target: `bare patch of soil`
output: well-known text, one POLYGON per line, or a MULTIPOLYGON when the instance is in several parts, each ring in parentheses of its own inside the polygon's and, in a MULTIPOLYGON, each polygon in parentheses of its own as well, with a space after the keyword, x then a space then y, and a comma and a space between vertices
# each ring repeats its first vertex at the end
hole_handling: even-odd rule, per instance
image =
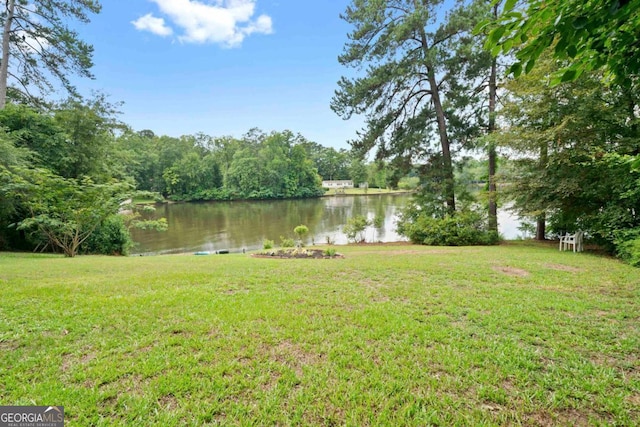
POLYGON ((316 249, 293 248, 291 249, 280 249, 266 250, 252 255, 252 257, 259 258, 295 259, 327 259, 344 258, 343 255, 336 253, 331 256, 326 254, 326 250, 316 249))
POLYGON ((500 272, 507 275, 517 277, 525 277, 529 276, 529 272, 525 270, 512 267, 502 266, 494 266, 493 269, 498 272, 500 272))
POLYGON ((178 401, 175 396, 171 395, 173 394, 169 394, 163 396, 158 399, 158 404, 162 410, 173 410, 179 407, 179 405, 178 401))
POLYGON ((68 353, 63 356, 61 367, 62 371, 65 372, 69 371, 72 367, 76 367, 86 365, 96 358, 96 353, 89 352, 82 355, 68 353))
POLYGON ((635 406, 636 406, 640 407, 640 393, 636 393, 626 397, 628 398, 624 399, 631 404, 635 406))
POLYGON ((303 366, 314 365, 320 362, 322 355, 309 352, 304 349, 300 346, 288 340, 284 340, 273 347, 262 349, 265 353, 270 354, 270 358, 288 367, 294 371, 299 378, 303 375, 303 366))
POLYGON ((21 346, 17 341, 9 340, 3 340, 1 341, 0 342, 0 350, 3 351, 13 351, 17 349, 21 346))
POLYGON ((590 421, 589 415, 594 415, 589 411, 580 411, 576 409, 566 409, 554 412, 540 411, 529 414, 525 417, 525 425, 550 427, 559 425, 566 426, 586 427, 592 425, 590 421))

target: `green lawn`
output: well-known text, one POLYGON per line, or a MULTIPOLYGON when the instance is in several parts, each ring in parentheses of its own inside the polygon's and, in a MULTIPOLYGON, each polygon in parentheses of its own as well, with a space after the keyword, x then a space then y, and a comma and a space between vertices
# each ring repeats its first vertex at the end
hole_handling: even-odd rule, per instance
POLYGON ((559 253, 555 247, 514 244, 487 248, 438 248, 411 246, 339 246, 346 259, 294 260, 254 259, 247 255, 171 256, 118 258, 85 256, 72 259, 46 255, 0 254, 0 405, 64 405, 68 425, 391 425, 533 425, 638 425, 640 421, 640 271, 610 259, 587 254, 559 253))

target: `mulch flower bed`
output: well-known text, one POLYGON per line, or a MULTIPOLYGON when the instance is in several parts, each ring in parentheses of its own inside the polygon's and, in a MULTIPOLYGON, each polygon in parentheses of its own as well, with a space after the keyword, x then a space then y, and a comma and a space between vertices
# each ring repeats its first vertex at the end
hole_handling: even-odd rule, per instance
POLYGON ((261 258, 298 259, 321 259, 344 258, 343 255, 333 252, 333 254, 329 254, 327 250, 299 248, 293 248, 289 249, 274 249, 264 250, 258 253, 252 254, 252 257, 261 258))

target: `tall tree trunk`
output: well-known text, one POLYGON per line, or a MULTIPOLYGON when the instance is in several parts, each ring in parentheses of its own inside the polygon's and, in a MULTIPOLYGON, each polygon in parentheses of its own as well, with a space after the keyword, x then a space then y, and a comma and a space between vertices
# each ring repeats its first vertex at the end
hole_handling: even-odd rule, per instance
POLYGON ((447 206, 449 213, 455 213, 456 208, 455 203, 454 175, 450 147, 450 142, 448 138, 443 107, 439 95, 439 90, 432 67, 429 68, 429 79, 432 92, 432 99, 436 113, 439 135, 443 157, 444 175, 444 193, 447 206))
MULTIPOLYGON (((536 239, 541 241, 545 240, 546 230, 546 213, 542 212, 536 219, 536 239)), ((540 149, 540 153, 539 166, 541 170, 547 166, 548 160, 548 145, 546 142, 541 145, 540 149)))
POLYGON ((536 240, 543 241, 546 239, 546 213, 542 212, 536 219, 536 240))
MULTIPOLYGON (((488 148, 488 178, 489 182, 488 203, 488 227, 490 231, 498 231, 497 206, 497 190, 495 177, 497 168, 497 156, 495 144, 490 140, 488 148)), ((492 57, 489 81, 489 110, 488 133, 493 134, 496 129, 496 120, 495 115, 497 99, 497 57, 492 57)), ((493 6, 493 19, 497 21, 498 15, 498 2, 493 6)))
POLYGON ((6 0, 6 15, 2 37, 2 57, 0 65, 0 109, 4 108, 6 104, 8 73, 8 67, 10 52, 10 44, 11 28, 14 15, 15 4, 15 0, 6 0))
MULTIPOLYGON (((427 66, 428 77, 431 94, 431 98, 436 114, 439 136, 443 158, 444 176, 444 193, 448 213, 455 213, 456 208, 455 203, 454 175, 453 170, 452 159, 450 149, 450 142, 448 137, 444 112, 439 94, 439 89, 433 67, 427 66)), ((421 41, 423 53, 426 59, 429 57, 429 49, 425 32, 421 30, 421 41)))
MULTIPOLYGON (((488 223, 490 231, 498 231, 497 206, 497 191, 495 175, 496 175, 497 157, 495 144, 490 140, 488 148, 489 190, 488 223)), ((494 57, 492 60, 490 77, 489 82, 489 116, 488 131, 490 135, 496 131, 496 123, 495 116, 497 92, 497 84, 496 80, 497 70, 497 61, 494 57)))

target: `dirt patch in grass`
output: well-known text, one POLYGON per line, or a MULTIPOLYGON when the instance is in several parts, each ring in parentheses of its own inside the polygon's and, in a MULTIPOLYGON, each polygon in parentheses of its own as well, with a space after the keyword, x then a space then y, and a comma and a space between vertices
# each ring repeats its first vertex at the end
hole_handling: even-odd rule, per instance
POLYGON ((245 288, 230 288, 222 292, 226 295, 233 295, 238 294, 240 293, 245 294, 249 293, 249 289, 245 288))
POLYGON ((4 341, 0 341, 0 351, 12 351, 16 350, 21 347, 21 343, 20 345, 17 341, 9 340, 2 340, 4 341))
POLYGON ((591 425, 589 421, 589 415, 575 409, 566 409, 551 413, 543 410, 529 414, 525 418, 525 425, 545 427, 549 427, 561 425, 566 426, 586 427, 591 425))
POLYGON ((169 394, 163 396, 158 399, 158 404, 162 410, 173 410, 179 407, 178 401, 175 396, 171 395, 173 394, 169 394))
POLYGON ((584 270, 579 268, 560 264, 548 263, 550 264, 545 264, 544 267, 554 270, 575 273, 583 272, 584 270))
POLYGON ((611 356, 598 353, 590 356, 588 359, 592 364, 618 370, 625 375, 629 374, 634 375, 636 372, 640 372, 640 360, 634 356, 626 356, 628 357, 621 356, 618 358, 611 356))
POLYGON ((128 373, 112 381, 101 383, 98 387, 104 390, 113 390, 117 391, 119 395, 118 400, 119 400, 125 396, 130 396, 137 397, 144 396, 147 391, 151 389, 151 384, 153 380, 153 377, 146 377, 140 374, 128 373))
POLYGON ((154 349, 157 345, 157 342, 154 342, 154 343, 146 345, 137 349, 136 351, 140 353, 147 353, 154 349))
POLYGON ((255 258, 265 258, 288 259, 333 259, 344 258, 343 254, 336 253, 332 255, 328 255, 325 250, 317 249, 305 249, 296 248, 294 249, 281 249, 267 250, 250 255, 255 258))
POLYGON ((96 353, 89 352, 80 356, 76 354, 65 354, 62 361, 61 368, 63 372, 66 372, 73 367, 81 366, 87 364, 96 358, 96 353))
POLYGON ((269 352, 271 357, 278 362, 288 367, 294 371, 298 377, 302 376, 303 372, 302 370, 304 366, 314 365, 318 363, 323 356, 306 351, 299 345, 287 340, 285 340, 280 342, 275 346, 271 348, 269 352))
POLYGON ((640 407, 640 393, 635 393, 628 396, 627 395, 626 400, 631 404, 635 406, 640 407))
POLYGON ((505 274, 509 276, 518 277, 528 277, 530 273, 529 272, 525 270, 512 267, 504 266, 494 266, 493 269, 498 272, 505 274))

